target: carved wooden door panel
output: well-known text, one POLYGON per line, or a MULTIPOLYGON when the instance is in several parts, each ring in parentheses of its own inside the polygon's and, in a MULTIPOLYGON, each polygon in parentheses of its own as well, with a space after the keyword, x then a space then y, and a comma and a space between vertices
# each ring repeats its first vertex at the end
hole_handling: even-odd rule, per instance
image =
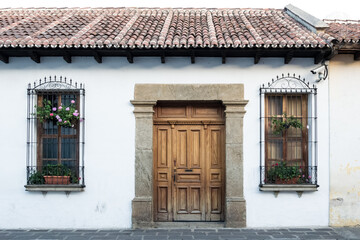
POLYGON ((154 201, 155 217, 154 215, 156 221, 172 221, 172 204, 171 200, 172 184, 172 174, 171 170, 172 166, 171 157, 171 127, 168 125, 161 125, 159 126, 154 126, 154 146, 153 150, 154 156, 154 201))
POLYGON ((206 184, 207 208, 206 221, 223 221, 224 219, 225 186, 225 125, 215 125, 213 126, 208 126, 207 131, 207 135, 206 158, 205 160, 206 164, 206 184))
POLYGON ((205 221, 205 178, 204 174, 205 168, 204 164, 205 152, 204 131, 202 126, 191 126, 176 126, 173 131, 173 167, 174 180, 173 187, 173 199, 174 205, 173 212, 175 221, 205 221))
POLYGON ((223 111, 220 105, 215 107, 193 106, 161 107, 155 108, 154 135, 154 146, 153 150, 154 154, 154 221, 224 221, 225 177, 225 127, 223 119, 223 111))

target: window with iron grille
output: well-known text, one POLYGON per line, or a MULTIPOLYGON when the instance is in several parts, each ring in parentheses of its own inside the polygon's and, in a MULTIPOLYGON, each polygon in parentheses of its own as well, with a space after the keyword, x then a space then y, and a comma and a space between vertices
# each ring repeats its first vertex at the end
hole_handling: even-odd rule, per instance
POLYGON ((85 186, 84 171, 84 144, 85 92, 83 84, 74 83, 70 80, 60 77, 50 77, 28 86, 28 111, 27 115, 28 123, 27 146, 27 185, 51 185, 52 187, 63 186, 85 186))
POLYGON ((260 164, 260 187, 268 184, 289 185, 317 185, 317 126, 316 128, 317 117, 316 100, 317 90, 315 86, 311 87, 303 78, 288 75, 286 76, 278 77, 266 86, 264 84, 260 89, 260 95, 261 99, 260 110, 260 125, 261 129, 260 144, 261 161, 260 164))

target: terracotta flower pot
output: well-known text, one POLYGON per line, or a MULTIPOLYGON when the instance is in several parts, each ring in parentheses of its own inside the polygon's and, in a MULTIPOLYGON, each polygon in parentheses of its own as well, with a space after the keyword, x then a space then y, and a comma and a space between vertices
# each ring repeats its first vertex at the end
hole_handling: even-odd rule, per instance
POLYGON ((275 184, 297 184, 299 179, 298 177, 294 177, 296 178, 286 179, 277 179, 275 180, 275 184))
POLYGON ((45 182, 45 184, 70 184, 70 176, 44 176, 45 182))

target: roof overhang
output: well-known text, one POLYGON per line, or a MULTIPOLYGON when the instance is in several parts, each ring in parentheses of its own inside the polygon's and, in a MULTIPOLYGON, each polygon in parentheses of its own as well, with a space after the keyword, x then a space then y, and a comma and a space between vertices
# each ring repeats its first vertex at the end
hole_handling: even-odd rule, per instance
MULTIPOLYGON (((350 54, 354 55, 354 60, 356 61, 360 60, 360 42, 356 43, 349 43, 341 42, 343 43, 339 43, 336 47, 336 51, 335 49, 336 54, 350 54)), ((335 56, 335 54, 332 55, 335 56)))
POLYGON ((165 59, 169 57, 190 57, 191 63, 195 63, 195 59, 198 57, 217 57, 222 59, 222 63, 226 64, 226 58, 254 58, 254 64, 257 64, 261 58, 283 58, 286 65, 294 58, 313 58, 315 64, 319 63, 331 55, 333 49, 326 47, 328 48, 245 48, 190 48, 140 49, 136 48, 132 49, 112 48, 55 48, 18 48, 0 48, 0 60, 5 63, 9 63, 13 57, 28 57, 37 63, 40 63, 42 57, 61 57, 68 63, 72 63, 72 57, 93 57, 98 63, 102 63, 102 57, 126 57, 129 63, 133 63, 135 57, 159 57, 162 63, 166 63, 165 59))

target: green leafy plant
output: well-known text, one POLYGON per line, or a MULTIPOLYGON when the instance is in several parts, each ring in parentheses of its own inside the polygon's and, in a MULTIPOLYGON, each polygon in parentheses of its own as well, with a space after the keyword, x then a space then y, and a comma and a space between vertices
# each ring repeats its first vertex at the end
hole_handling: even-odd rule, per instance
POLYGON ((67 106, 52 107, 51 101, 49 100, 44 100, 43 102, 43 106, 35 106, 36 110, 35 114, 40 121, 40 122, 44 122, 48 120, 54 121, 58 126, 67 127, 74 127, 80 118, 78 110, 76 110, 75 105, 75 100, 71 100, 71 105, 67 106))
POLYGON ((28 180, 29 184, 44 184, 45 182, 45 181, 44 177, 42 173, 38 171, 34 171, 36 172, 33 172, 30 176, 28 180))
POLYGON ((67 167, 63 165, 51 165, 49 164, 43 167, 43 169, 42 174, 45 176, 71 176, 72 174, 72 170, 67 167))
POLYGON ((70 182, 74 184, 78 184, 81 178, 76 176, 77 175, 73 174, 70 176, 70 182))
POLYGON ((69 176, 70 178, 70 183, 77 184, 78 184, 81 178, 77 176, 76 172, 68 167, 63 165, 59 165, 49 164, 42 168, 42 170, 32 172, 29 177, 28 182, 28 184, 45 184, 45 180, 44 176, 69 176))
POLYGON ((270 183, 275 183, 277 179, 284 180, 289 180, 295 178, 300 179, 302 175, 302 169, 298 166, 287 166, 286 162, 281 162, 273 165, 267 171, 267 182, 270 183))
POLYGON ((70 176, 70 182, 73 183, 79 183, 80 178, 76 176, 75 172, 66 166, 62 165, 53 165, 49 164, 45 166, 44 165, 42 175, 45 176, 70 176))
POLYGON ((294 116, 287 116, 286 113, 284 113, 281 118, 276 117, 272 117, 271 120, 272 127, 273 129, 273 133, 276 135, 280 135, 284 131, 291 127, 302 129, 302 124, 300 120, 295 118, 294 116))

